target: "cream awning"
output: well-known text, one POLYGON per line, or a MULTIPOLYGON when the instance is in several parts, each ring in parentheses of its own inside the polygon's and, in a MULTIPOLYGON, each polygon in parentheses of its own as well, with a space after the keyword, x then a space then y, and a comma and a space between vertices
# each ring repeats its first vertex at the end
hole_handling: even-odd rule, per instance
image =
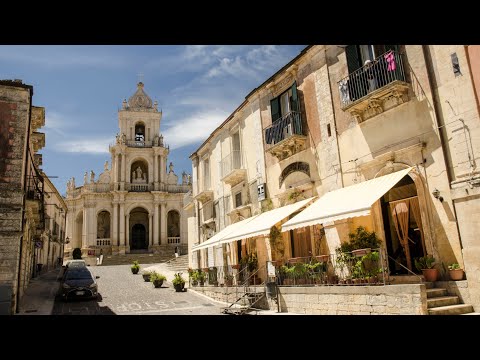
POLYGON ((412 169, 411 167, 406 169, 350 186, 332 191, 325 194, 314 203, 299 214, 282 225, 282 232, 299 228, 353 217, 369 215, 371 206, 402 179, 412 169))
POLYGON ((228 235, 221 239, 219 243, 221 244, 235 241, 243 239, 265 235, 269 235, 271 227, 313 201, 316 198, 314 197, 304 200, 272 210, 263 213, 259 215, 245 226, 239 227, 235 232, 228 235))
POLYGON ((251 217, 250 217, 230 225, 220 231, 206 241, 197 245, 192 246, 192 251, 196 251, 210 247, 214 246, 219 245, 219 241, 226 236, 230 235, 232 233, 236 230, 248 223, 260 215, 256 215, 251 217))

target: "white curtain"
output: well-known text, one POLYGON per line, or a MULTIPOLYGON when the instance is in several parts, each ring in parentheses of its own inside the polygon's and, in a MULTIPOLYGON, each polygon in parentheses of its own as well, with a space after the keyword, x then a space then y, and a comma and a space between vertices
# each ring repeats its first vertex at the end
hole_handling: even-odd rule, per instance
POLYGON ((391 212, 397 235, 404 250, 406 257, 407 263, 407 267, 412 271, 412 266, 411 261, 408 241, 409 215, 409 199, 397 201, 390 203, 391 212))

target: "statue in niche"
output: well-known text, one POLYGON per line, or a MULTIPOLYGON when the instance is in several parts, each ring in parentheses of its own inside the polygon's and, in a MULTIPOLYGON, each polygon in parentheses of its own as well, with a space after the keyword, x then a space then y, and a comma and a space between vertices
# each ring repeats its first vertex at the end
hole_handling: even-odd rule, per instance
POLYGON ((170 162, 169 167, 169 173, 173 173, 174 171, 173 172, 173 167, 174 167, 172 162, 170 162))
POLYGON ((144 173, 139 165, 132 173, 132 182, 137 183, 146 183, 147 181, 146 177, 147 175, 145 172, 144 173))
POLYGON ((153 142, 154 146, 158 146, 159 144, 159 139, 158 135, 155 135, 154 140, 153 138, 153 142))
POLYGON ((140 167, 138 166, 136 170, 135 169, 136 175, 136 179, 143 179, 142 175, 143 173, 140 167))
POLYGON ((88 184, 88 171, 86 171, 84 175, 84 185, 88 184))
POLYGON ((104 165, 104 169, 105 173, 107 171, 109 171, 108 164, 109 166, 108 161, 105 161, 104 165))
POLYGON ((94 174, 93 170, 91 170, 90 175, 90 183, 94 184, 92 183, 94 183, 95 173, 94 174))

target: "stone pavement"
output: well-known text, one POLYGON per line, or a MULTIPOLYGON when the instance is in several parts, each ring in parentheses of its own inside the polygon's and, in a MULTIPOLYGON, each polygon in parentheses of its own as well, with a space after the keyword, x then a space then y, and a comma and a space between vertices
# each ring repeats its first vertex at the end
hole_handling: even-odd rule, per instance
POLYGON ((60 275, 61 267, 48 271, 30 280, 30 282, 19 304, 19 313, 15 315, 51 315, 54 306, 55 298, 61 283, 56 279, 60 275))

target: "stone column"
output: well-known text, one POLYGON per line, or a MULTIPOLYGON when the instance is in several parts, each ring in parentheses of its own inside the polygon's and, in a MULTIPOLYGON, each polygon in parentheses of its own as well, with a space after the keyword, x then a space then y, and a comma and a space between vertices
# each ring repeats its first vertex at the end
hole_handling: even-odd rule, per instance
POLYGON ((158 182, 158 171, 157 166, 158 168, 158 161, 157 163, 158 157, 158 155, 156 154, 154 154, 153 170, 154 174, 154 182, 158 182))
POLYGON ((165 164, 164 157, 162 154, 160 157, 160 182, 164 183, 165 181, 165 164))
POLYGON ((84 207, 83 210, 83 220, 82 239, 82 249, 84 249, 88 248, 87 236, 89 223, 88 210, 88 208, 84 207))
POLYGON ((126 155, 124 151, 122 154, 121 175, 121 181, 124 182, 125 182, 126 170, 126 155))
POLYGON ((111 231, 111 245, 114 246, 119 246, 118 227, 118 203, 114 202, 113 203, 113 211, 112 215, 113 219, 111 222, 112 224, 111 231))
POLYGON ((129 252, 130 246, 130 239, 129 234, 130 224, 129 220, 130 216, 128 213, 125 217, 126 227, 126 233, 125 242, 126 252, 129 252))
POLYGON ((152 222, 153 214, 149 214, 149 246, 150 248, 153 244, 153 240, 152 242, 153 237, 153 233, 152 222))
POLYGON ((159 219, 158 204, 155 203, 154 206, 154 216, 153 223, 154 221, 153 228, 153 239, 154 243, 157 242, 159 246, 160 245, 159 230, 159 219))
POLYGON ((88 246, 92 246, 96 245, 97 224, 97 221, 95 213, 95 208, 93 204, 91 204, 89 210, 90 222, 89 229, 88 242, 88 246))
POLYGON ((125 204, 124 203, 120 203, 120 209, 119 218, 120 222, 119 233, 119 243, 121 247, 119 250, 119 253, 125 254, 125 221, 124 208, 125 204))
POLYGON ((119 157, 118 153, 115 153, 114 162, 115 165, 111 168, 114 169, 114 182, 117 183, 119 182, 118 173, 119 165, 119 157))
POLYGON ((160 244, 167 244, 166 222, 167 218, 166 217, 166 204, 167 203, 163 202, 159 205, 161 205, 160 220, 161 229, 160 240, 160 244))

